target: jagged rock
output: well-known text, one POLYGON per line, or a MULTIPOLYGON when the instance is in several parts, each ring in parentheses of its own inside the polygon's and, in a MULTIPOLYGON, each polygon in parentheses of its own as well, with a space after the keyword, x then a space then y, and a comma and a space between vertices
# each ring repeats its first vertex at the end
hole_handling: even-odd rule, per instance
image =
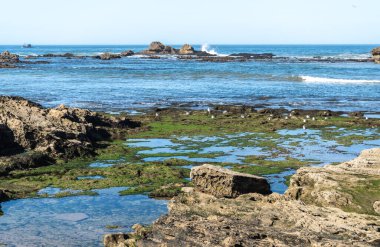
POLYGON ((182 55, 193 55, 195 52, 194 48, 190 45, 189 44, 185 44, 185 46, 184 44, 180 50, 179 49, 179 54, 182 55))
MULTIPOLYGON (((380 205, 378 185, 380 170, 380 149, 365 150, 358 158, 335 166, 331 165, 324 168, 302 168, 291 182, 289 189, 285 195, 274 193, 267 196, 255 193, 245 194, 233 199, 224 197, 218 198, 212 195, 193 190, 187 190, 171 200, 168 206, 169 214, 159 218, 143 236, 137 236, 133 245, 123 245, 127 246, 221 246, 306 246, 312 247, 353 246, 362 246, 372 247, 380 245, 380 215, 375 214, 380 205), (324 207, 322 200, 304 202, 305 194, 318 198, 319 192, 318 188, 323 187, 329 190, 332 194, 357 188, 361 194, 360 199, 365 200, 366 190, 370 190, 372 196, 366 205, 362 205, 366 210, 373 207, 373 214, 360 214, 334 207, 337 203, 327 203, 328 207, 324 207), (367 186, 361 187, 361 183, 369 182, 374 181, 373 187, 367 186)), ((332 196, 331 200, 339 200, 340 196, 332 196)))
POLYGON ((375 63, 380 63, 380 47, 376 47, 378 48, 374 48, 372 51, 372 55, 375 63))
POLYGON ((103 239, 103 243, 105 247, 121 247, 128 246, 126 243, 126 242, 129 238, 127 234, 119 233, 117 234, 109 234, 105 235, 103 239))
POLYGON ((129 51, 123 51, 121 54, 122 57, 131 56, 133 56, 135 53, 131 50, 127 50, 129 51))
POLYGON ((300 168, 297 172, 291 179, 289 189, 285 193, 295 199, 314 204, 325 206, 332 206, 347 209, 361 213, 366 212, 376 214, 375 209, 370 207, 366 210, 367 205, 374 205, 374 202, 380 200, 380 194, 376 185, 376 181, 380 181, 380 149, 369 149, 362 152, 358 158, 338 165, 329 165, 322 168, 312 168, 310 167, 300 168))
POLYGON ((15 54, 13 54, 8 51, 5 51, 0 54, 0 63, 17 63, 21 60, 19 60, 19 56, 15 54))
POLYGON ((151 43, 147 50, 142 51, 141 54, 150 55, 160 55, 173 54, 177 54, 178 50, 175 49, 170 46, 166 46, 160 42, 156 41, 151 43))
POLYGON ((193 183, 196 189, 203 192, 211 194, 217 197, 224 197, 233 198, 243 194, 255 192, 263 194, 270 194, 271 192, 269 184, 265 178, 260 177, 252 175, 235 172, 230 170, 215 166, 209 165, 202 165, 191 169, 191 173, 190 175, 193 183))
POLYGON ((0 68, 16 68, 16 64, 20 62, 19 57, 18 55, 10 53, 9 51, 5 51, 0 54, 0 68))
POLYGON ((48 153, 51 157, 70 158, 92 154, 98 141, 107 140, 114 136, 119 134, 118 132, 131 127, 136 127, 140 124, 128 120, 127 118, 107 117, 100 114, 86 110, 74 108, 68 108, 62 105, 56 108, 50 109, 45 109, 40 105, 19 97, 0 96, 0 125, 4 127, 0 134, 8 136, 14 140, 6 140, 0 139, 0 146, 5 146, 11 149, 14 147, 12 141, 24 150, 31 150, 43 153, 48 153))
POLYGON ((26 169, 38 167, 51 165, 54 164, 55 160, 51 158, 48 154, 44 153, 34 152, 26 152, 28 153, 24 153, 7 157, 0 157, 0 175, 7 175, 10 171, 22 169, 26 169))

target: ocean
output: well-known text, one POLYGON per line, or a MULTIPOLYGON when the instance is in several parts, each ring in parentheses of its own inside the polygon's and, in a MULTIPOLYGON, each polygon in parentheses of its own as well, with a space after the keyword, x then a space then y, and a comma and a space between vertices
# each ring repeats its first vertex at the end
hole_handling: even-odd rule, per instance
MULTIPOLYGON (((344 59, 338 62, 320 62, 289 60, 234 62, 219 63, 190 60, 179 60, 172 56, 167 56, 160 59, 148 59, 137 56, 128 57, 106 61, 90 58, 79 59, 55 58, 37 58, 29 61, 48 61, 48 64, 24 64, 18 69, 0 69, 0 95, 18 95, 37 102, 47 107, 53 107, 62 104, 94 110, 112 112, 135 111, 150 107, 164 107, 176 105, 183 105, 196 108, 201 108, 211 104, 247 104, 261 108, 265 107, 295 109, 327 109, 341 111, 355 111, 376 112, 380 109, 380 65, 372 63, 352 62, 347 59, 370 57, 370 51, 377 45, 211 45, 207 46, 195 45, 195 49, 208 51, 222 56, 234 53, 272 53, 280 57, 302 58, 327 57, 344 59)), ((21 56, 48 54, 46 53, 62 54, 68 52, 77 55, 95 55, 105 52, 119 53, 126 50, 140 51, 147 48, 147 45, 106 46, 36 46, 30 49, 26 49, 19 46, 0 46, 0 51, 8 50, 21 56)), ((179 44, 173 47, 180 48, 179 44)))

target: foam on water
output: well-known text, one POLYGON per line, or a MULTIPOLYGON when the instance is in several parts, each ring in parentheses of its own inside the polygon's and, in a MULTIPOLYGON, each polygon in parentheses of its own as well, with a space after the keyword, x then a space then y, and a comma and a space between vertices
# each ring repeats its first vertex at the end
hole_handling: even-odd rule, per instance
POLYGON ((374 83, 380 83, 380 80, 374 80, 356 79, 348 79, 330 78, 319 77, 307 76, 300 76, 303 82, 314 83, 340 83, 344 84, 349 83, 359 84, 374 83))

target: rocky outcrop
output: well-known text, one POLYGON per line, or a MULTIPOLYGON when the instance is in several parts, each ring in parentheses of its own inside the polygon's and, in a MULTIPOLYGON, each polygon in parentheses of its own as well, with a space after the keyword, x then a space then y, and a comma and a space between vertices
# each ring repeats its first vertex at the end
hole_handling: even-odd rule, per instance
POLYGON ((97 59, 105 60, 118 59, 122 57, 122 56, 118 54, 116 54, 105 52, 107 53, 103 53, 97 56, 94 57, 97 59))
POLYGON ((93 153, 98 141, 107 140, 125 131, 129 128, 138 126, 139 123, 132 122, 125 118, 109 117, 88 110, 73 108, 69 108, 62 105, 56 108, 50 109, 45 109, 40 105, 19 97, 0 96, 0 127, 0 135, 8 137, 5 139, 0 139, 0 146, 5 148, 1 150, 10 150, 8 153, 3 151, 2 155, 9 155, 14 153, 14 149, 20 152, 31 150, 42 153, 46 153, 53 157, 57 157, 66 159, 81 156, 89 155, 93 153))
POLYGON ((182 55, 191 55, 195 54, 195 50, 194 49, 191 45, 187 44, 185 44, 185 46, 184 44, 180 50, 179 49, 179 54, 182 55))
POLYGON ((380 215, 376 214, 380 204, 379 192, 380 170, 379 164, 380 154, 380 149, 365 150, 357 159, 334 166, 332 165, 325 168, 304 168, 295 175, 286 194, 282 195, 275 193, 266 196, 261 194, 253 193, 245 194, 233 199, 206 194, 200 184, 194 182, 196 189, 186 189, 185 192, 172 199, 169 204, 169 214, 160 218, 150 227, 144 231, 140 229, 128 235, 127 239, 115 238, 114 243, 105 246, 264 246, 329 246, 380 246, 380 215), (346 203, 341 196, 335 196, 333 191, 350 191, 350 188, 356 188, 360 193, 360 199, 367 203, 361 207, 372 208, 370 212, 359 214, 354 212, 350 209, 343 207, 344 211, 333 200, 346 203), (322 187, 331 190, 330 195, 321 193, 325 190, 318 190, 322 187), (365 195, 367 189, 370 193, 372 199, 367 202, 365 195), (360 187, 362 182, 367 183, 365 188, 360 187), (309 195, 315 202, 308 200, 309 195))
POLYGON ((380 65, 380 47, 376 47, 378 48, 374 48, 372 51, 372 56, 375 63, 379 63, 380 65))
POLYGON ((262 60, 264 59, 268 60, 272 59, 275 55, 271 53, 253 54, 255 53, 237 53, 229 55, 231 57, 240 57, 248 59, 258 60, 262 60))
POLYGON ((167 46, 161 43, 162 42, 155 41, 150 44, 147 50, 142 51, 141 54, 148 55, 160 55, 177 54, 178 52, 179 51, 175 49, 170 46, 167 46))
POLYGON ((132 50, 129 50, 121 52, 121 56, 123 57, 132 56, 135 54, 132 50))
POLYGON ((331 206, 358 212, 359 213, 378 214, 373 207, 380 198, 379 184, 380 178, 380 149, 370 149, 362 152, 358 158, 338 165, 329 165, 322 168, 312 168, 308 167, 299 169, 296 174, 292 177, 288 191, 285 193, 295 199, 301 200, 307 203, 311 203, 323 206, 331 206))
POLYGON ((9 51, 5 51, 0 54, 0 68, 12 68, 17 67, 14 65, 20 62, 19 57, 18 55, 10 53, 9 51))
POLYGON ((255 192, 263 194, 270 194, 271 192, 269 184, 265 178, 260 177, 252 175, 235 172, 227 169, 215 166, 209 165, 203 165, 196 167, 192 168, 190 175, 195 188, 203 192, 213 195, 217 197, 223 197, 234 198, 242 194, 251 193, 255 192))

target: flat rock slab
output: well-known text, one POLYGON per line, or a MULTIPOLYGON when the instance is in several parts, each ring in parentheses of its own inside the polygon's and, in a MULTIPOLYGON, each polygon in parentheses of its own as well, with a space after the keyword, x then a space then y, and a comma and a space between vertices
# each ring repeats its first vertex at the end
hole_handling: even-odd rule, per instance
POLYGON ((242 194, 250 193, 271 194, 270 186, 266 179, 262 177, 242 173, 234 172, 230 170, 215 166, 206 164, 204 165, 192 168, 191 173, 191 178, 194 185, 197 190, 219 197, 235 198, 242 194))

